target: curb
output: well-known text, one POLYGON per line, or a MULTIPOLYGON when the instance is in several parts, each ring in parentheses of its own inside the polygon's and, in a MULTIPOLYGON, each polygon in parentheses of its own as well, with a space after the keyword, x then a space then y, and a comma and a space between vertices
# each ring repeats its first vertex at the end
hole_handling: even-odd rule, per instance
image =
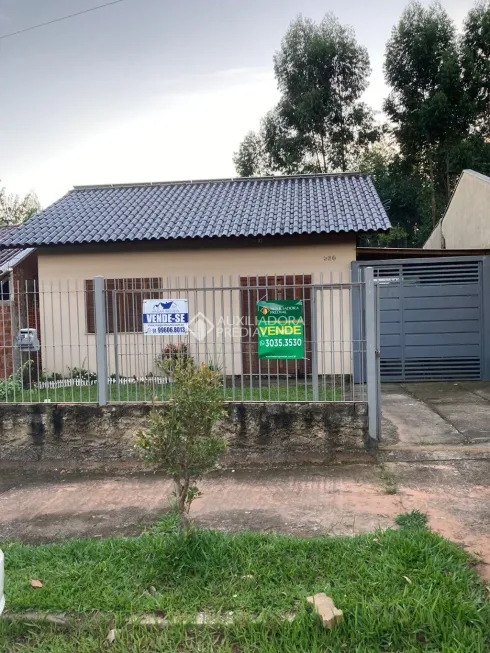
POLYGON ((490 460, 490 449, 486 447, 485 448, 468 446, 469 447, 459 446, 457 447, 447 447, 443 449, 436 448, 432 449, 428 447, 422 449, 419 447, 404 447, 388 449, 378 448, 378 458, 380 462, 427 462, 460 461, 483 460, 490 460))

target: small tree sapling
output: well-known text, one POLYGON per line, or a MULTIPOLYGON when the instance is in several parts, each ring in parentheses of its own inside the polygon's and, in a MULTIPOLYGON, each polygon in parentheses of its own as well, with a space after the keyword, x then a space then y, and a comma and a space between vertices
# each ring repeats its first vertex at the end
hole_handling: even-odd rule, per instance
POLYGON ((220 375, 206 365, 197 366, 189 356, 180 356, 176 358, 162 360, 161 367, 168 373, 166 366, 171 365, 173 380, 173 394, 164 410, 153 409, 148 418, 147 427, 137 433, 137 445, 143 450, 145 458, 168 472, 173 479, 178 512, 183 530, 188 530, 188 514, 193 500, 200 494, 196 484, 203 474, 216 467, 227 446, 225 439, 214 427, 225 415, 220 375))

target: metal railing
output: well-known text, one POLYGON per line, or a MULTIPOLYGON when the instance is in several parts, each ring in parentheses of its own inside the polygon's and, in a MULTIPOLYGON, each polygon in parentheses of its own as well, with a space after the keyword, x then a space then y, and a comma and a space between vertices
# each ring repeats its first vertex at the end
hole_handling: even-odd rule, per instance
POLYGON ((348 402, 367 401, 370 387, 364 380, 376 379, 376 288, 368 271, 366 281, 355 283, 310 275, 280 275, 193 279, 105 279, 100 277, 82 282, 37 283, 28 282, 13 288, 10 299, 1 303, 0 320, 0 402, 97 402, 166 401, 172 394, 173 378, 161 363, 183 355, 193 359, 196 364, 210 366, 221 375, 224 397, 230 401, 348 402), (164 313, 186 305, 187 315, 180 331, 170 334, 161 317, 149 317, 154 333, 144 334, 145 301, 164 313), (284 309, 292 305, 299 311, 295 328, 271 329, 258 307, 264 306, 266 319, 271 320, 268 306, 284 309))

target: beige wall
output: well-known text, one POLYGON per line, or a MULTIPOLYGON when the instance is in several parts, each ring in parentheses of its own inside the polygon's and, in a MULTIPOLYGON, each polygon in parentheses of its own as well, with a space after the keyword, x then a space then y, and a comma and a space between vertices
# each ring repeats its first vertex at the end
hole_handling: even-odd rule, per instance
POLYGON ((442 240, 442 220, 440 220, 434 229, 425 243, 423 247, 425 249, 443 249, 442 240))
MULTIPOLYGON (((238 242, 231 248, 220 243, 179 245, 147 245, 68 248, 39 251, 39 268, 42 348, 44 369, 66 374, 68 367, 84 367, 95 371, 95 335, 86 333, 84 281, 98 275, 113 278, 161 277, 165 290, 161 297, 188 297, 190 317, 200 312, 220 327, 200 341, 191 338, 191 354, 201 360, 213 360, 226 367, 226 374, 240 374, 242 370, 240 327, 240 290, 176 292, 171 288, 204 287, 211 289, 213 285, 239 286, 239 276, 256 275, 311 274, 315 283, 350 280, 350 267, 356 256, 356 238, 354 234, 325 236, 299 242, 269 239, 266 243, 255 240, 238 242)), ((319 373, 350 373, 352 364, 352 353, 349 290, 336 290, 324 292, 318 301, 318 335, 320 342, 319 373)), ((176 339, 123 333, 118 335, 120 375, 143 376, 150 372, 158 374, 154 359, 165 344, 176 339)), ((114 335, 108 335, 108 354, 110 373, 115 371, 114 348, 114 335)), ((275 373, 275 363, 271 363, 271 373, 275 373)))
POLYGON ((490 249, 490 178, 472 171, 464 171, 461 177, 442 222, 431 235, 423 247, 429 249, 490 249))

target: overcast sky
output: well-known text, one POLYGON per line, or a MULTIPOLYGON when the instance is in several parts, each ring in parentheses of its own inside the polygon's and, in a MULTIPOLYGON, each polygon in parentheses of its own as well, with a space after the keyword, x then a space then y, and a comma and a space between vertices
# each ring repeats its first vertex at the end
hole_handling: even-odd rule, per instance
MULTIPOLYGON (((384 47, 390 31, 405 6, 405 0, 125 0, 118 4, 0 41, 0 72, 2 83, 0 161, 0 180, 9 190, 22 193, 34 188, 44 207, 78 184, 211 178, 236 176, 231 158, 246 131, 258 128, 260 117, 277 102, 278 96, 272 70, 272 58, 291 20, 300 12, 318 21, 329 10, 354 27, 359 42, 368 47, 373 73, 366 100, 378 110, 386 93, 382 70, 384 47)), ((108 0, 0 0, 0 35, 8 33, 102 4, 108 0)), ((459 26, 474 0, 443 0, 443 4, 459 26)))

